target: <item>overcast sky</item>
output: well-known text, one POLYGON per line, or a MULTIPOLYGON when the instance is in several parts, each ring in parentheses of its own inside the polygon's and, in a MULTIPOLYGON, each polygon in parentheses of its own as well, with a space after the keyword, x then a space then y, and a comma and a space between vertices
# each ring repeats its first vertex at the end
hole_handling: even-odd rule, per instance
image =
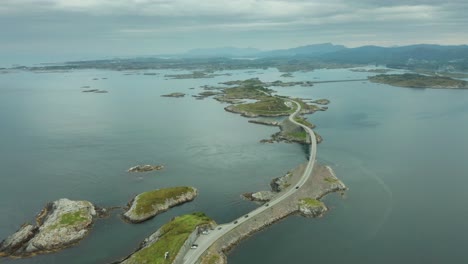
POLYGON ((414 0, 318 0, 146 0, 0 0, 0 59, 4 62, 16 62, 61 61, 71 59, 85 59, 117 56, 146 55, 181 52, 194 48, 233 46, 240 47, 255 47, 263 50, 292 47, 309 44, 331 42, 352 47, 366 45, 379 45, 386 46, 422 43, 451 44, 468 44, 468 0, 414 0))

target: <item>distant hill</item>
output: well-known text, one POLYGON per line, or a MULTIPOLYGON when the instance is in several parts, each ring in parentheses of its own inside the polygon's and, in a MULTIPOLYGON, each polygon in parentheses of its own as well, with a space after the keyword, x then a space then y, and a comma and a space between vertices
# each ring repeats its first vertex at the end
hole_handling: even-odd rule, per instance
POLYGON ((263 57, 289 57, 300 56, 313 57, 330 53, 336 52, 348 49, 342 45, 335 45, 331 43, 324 43, 322 44, 316 44, 298 47, 289 49, 275 50, 263 52, 258 56, 263 57))
POLYGON ((468 60, 468 45, 451 46, 447 46, 423 44, 397 47, 364 46, 355 48, 348 48, 342 45, 335 45, 331 43, 324 43, 310 45, 287 49, 263 51, 253 48, 242 48, 228 47, 208 49, 194 49, 177 56, 184 58, 225 58, 248 57, 265 58, 265 59, 274 58, 313 59, 325 62, 343 63, 352 64, 370 64, 403 65, 406 67, 412 64, 436 64, 445 63, 466 65, 468 60))
POLYGON ((261 52, 260 50, 253 48, 245 48, 225 47, 219 48, 194 49, 190 50, 184 54, 179 55, 182 57, 190 57, 194 58, 199 57, 206 57, 204 58, 211 57, 248 57, 255 56, 261 52))
POLYGON ((177 55, 185 58, 198 58, 202 57, 206 58, 211 57, 256 57, 260 58, 277 57, 287 57, 302 56, 311 57, 334 52, 346 49, 346 47, 342 45, 336 45, 329 43, 324 43, 322 44, 315 44, 288 49, 275 50, 267 51, 261 51, 257 49, 253 48, 245 48, 225 47, 219 48, 197 49, 193 49, 183 54, 177 55))
POLYGON ((355 48, 345 49, 335 52, 322 55, 318 57, 323 60, 344 63, 358 63, 399 64, 411 64, 412 62, 423 62, 428 63, 432 61, 435 62, 448 62, 468 58, 468 45, 452 46, 443 46, 437 45, 419 44, 421 45, 416 45, 397 47, 388 47, 366 46, 355 48))

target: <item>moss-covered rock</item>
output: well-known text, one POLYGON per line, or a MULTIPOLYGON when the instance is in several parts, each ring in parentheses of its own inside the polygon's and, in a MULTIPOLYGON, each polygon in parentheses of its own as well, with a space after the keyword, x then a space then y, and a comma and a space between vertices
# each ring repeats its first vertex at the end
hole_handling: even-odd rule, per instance
POLYGON ((72 245, 81 240, 88 234, 89 230, 93 223, 94 218, 97 214, 94 205, 87 201, 73 201, 66 199, 61 199, 47 205, 39 214, 36 219, 37 223, 36 226, 30 225, 23 225, 17 232, 0 243, 0 255, 7 255, 18 257, 30 256, 30 255, 56 251, 72 245))
POLYGON ((136 196, 129 204, 129 209, 122 215, 125 219, 133 223, 139 223, 149 219, 166 210, 177 205, 193 200, 198 195, 198 190, 192 187, 173 187, 171 188, 160 189, 142 193, 136 196))
POLYGON ((310 198, 304 198, 299 200, 299 210, 302 215, 307 216, 316 217, 321 215, 325 212, 327 211, 327 207, 324 204, 324 203, 318 200, 310 198))

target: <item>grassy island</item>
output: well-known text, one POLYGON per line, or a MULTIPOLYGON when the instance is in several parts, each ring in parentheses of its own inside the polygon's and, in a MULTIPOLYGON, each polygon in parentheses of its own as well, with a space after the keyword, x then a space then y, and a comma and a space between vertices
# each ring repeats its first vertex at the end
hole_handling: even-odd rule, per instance
POLYGON ((406 73, 404 74, 397 74, 387 75, 383 74, 370 77, 369 76, 369 80, 376 83, 381 83, 390 85, 394 86, 412 88, 427 88, 450 89, 468 89, 468 82, 463 80, 454 79, 449 77, 439 76, 429 76, 418 74, 406 73))
POLYGON ((140 194, 137 203, 136 201, 136 206, 135 210, 136 214, 140 215, 145 214, 153 210, 154 204, 164 204, 167 199, 172 199, 188 193, 194 192, 193 187, 172 187, 174 188, 169 188, 151 191, 140 194))
POLYGON ((215 222, 212 220, 203 213, 194 213, 181 216, 175 218, 168 223, 162 226, 157 232, 158 234, 155 241, 147 243, 144 247, 136 252, 123 262, 127 264, 136 263, 161 264, 166 263, 173 263, 174 260, 177 254, 193 231, 199 226, 206 225, 211 225, 215 222), (164 259, 165 252, 169 252, 169 256, 168 259, 164 259))
POLYGON ((133 223, 139 223, 149 219, 160 213, 165 211, 172 207, 192 200, 196 197, 198 193, 196 189, 192 187, 173 187, 171 188, 160 189, 142 193, 136 196, 130 203, 130 208, 123 215, 125 219, 133 223))

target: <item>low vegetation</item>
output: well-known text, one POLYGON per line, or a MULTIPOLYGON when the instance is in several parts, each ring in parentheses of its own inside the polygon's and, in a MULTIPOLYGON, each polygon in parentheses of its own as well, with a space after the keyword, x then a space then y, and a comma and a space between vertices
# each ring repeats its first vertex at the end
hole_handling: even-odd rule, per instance
POLYGON ((154 210, 153 206, 157 204, 164 204, 167 199, 174 198, 183 195, 187 193, 194 192, 194 189, 191 187, 171 187, 173 188, 168 188, 157 190, 147 192, 140 194, 136 205, 135 212, 137 215, 141 215, 149 213, 154 210))
POLYGON ((78 211, 66 213, 60 216, 60 217, 59 221, 55 224, 50 226, 49 228, 52 229, 63 227, 71 226, 92 221, 92 219, 86 216, 86 211, 82 209, 78 211))
POLYGON ((302 130, 301 131, 297 131, 291 132, 286 133, 286 135, 290 141, 305 142, 307 141, 307 137, 308 135, 306 131, 302 130))
POLYGON ((202 259, 201 264, 215 264, 222 263, 222 257, 220 255, 216 254, 209 253, 202 259))
POLYGON ((313 129, 316 126, 310 122, 305 118, 297 116, 293 119, 297 122, 308 127, 313 129))
POLYGON ((304 199, 300 199, 300 202, 312 207, 320 207, 324 206, 323 202, 320 201, 312 198, 302 198, 304 199))
POLYGON ((254 103, 236 105, 233 107, 234 109, 251 113, 260 115, 269 114, 289 114, 293 112, 293 109, 292 109, 286 105, 284 100, 276 97, 269 97, 254 103))
POLYGON ((203 213, 194 213, 192 214, 184 215, 175 218, 160 228, 160 237, 156 242, 136 252, 128 259, 126 263, 140 263, 157 264, 172 263, 177 254, 189 236, 198 226, 215 223, 203 213), (169 252, 169 256, 166 260, 164 256, 165 252, 169 252))
POLYGON ((328 182, 329 183, 334 183, 338 182, 338 179, 330 177, 326 177, 325 179, 324 177, 324 181, 328 182))

